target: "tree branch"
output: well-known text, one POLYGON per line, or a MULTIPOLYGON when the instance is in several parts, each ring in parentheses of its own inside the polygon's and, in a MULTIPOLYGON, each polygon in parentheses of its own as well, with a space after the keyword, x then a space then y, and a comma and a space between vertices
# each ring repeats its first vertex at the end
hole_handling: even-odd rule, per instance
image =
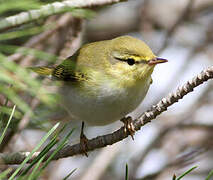
MULTIPOLYGON (((155 105, 151 107, 151 109, 145 112, 137 119, 133 121, 134 128, 138 131, 143 126, 149 122, 153 119, 155 119, 158 115, 167 110, 167 108, 176 102, 181 99, 187 94, 193 91, 194 88, 200 85, 206 81, 213 78, 213 66, 210 67, 204 70, 192 79, 188 81, 182 86, 178 88, 175 92, 170 94, 155 105)), ((88 151, 92 151, 92 150, 104 147, 108 145, 111 145, 124 139, 130 135, 124 129, 124 127, 121 127, 120 129, 110 134, 99 136, 88 141, 88 151)), ((77 144, 73 145, 69 145, 63 148, 54 158, 56 160, 62 158, 73 156, 79 154, 84 154, 84 151, 82 149, 80 144, 77 144)), ((0 154, 0 165, 1 163, 8 164, 18 164, 22 162, 26 156, 26 152, 22 153, 20 152, 16 152, 18 153, 4 154, 0 154)), ((50 156, 53 151, 52 149, 47 156, 47 159, 49 155, 50 156)))
POLYGON ((6 18, 0 21, 0 31, 13 27, 36 20, 47 17, 51 15, 52 15, 64 12, 66 10, 72 8, 84 8, 98 6, 102 6, 108 4, 117 3, 125 0, 76 0, 65 0, 67 1, 60 2, 56 2, 42 6, 40 9, 27 11, 28 12, 23 12, 19 14, 12 16, 6 18))

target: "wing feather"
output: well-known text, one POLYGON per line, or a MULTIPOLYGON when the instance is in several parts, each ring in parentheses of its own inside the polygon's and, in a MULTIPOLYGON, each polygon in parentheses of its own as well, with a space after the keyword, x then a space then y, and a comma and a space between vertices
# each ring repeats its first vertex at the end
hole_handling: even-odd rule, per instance
POLYGON ((46 67, 42 66, 38 67, 31 67, 27 68, 35 72, 40 75, 49 76, 49 75, 53 77, 53 79, 59 80, 62 81, 69 81, 71 82, 84 81, 88 79, 86 75, 86 72, 82 72, 84 68, 79 68, 77 69, 76 65, 77 61, 76 60, 79 53, 78 50, 73 56, 69 57, 65 60, 59 65, 55 67, 46 67))
POLYGON ((65 60, 59 65, 55 68, 54 69, 52 73, 52 76, 59 80, 66 81, 76 82, 77 81, 82 81, 87 80, 87 78, 85 72, 82 72, 82 69, 81 71, 79 67, 78 70, 76 66, 76 61, 72 59, 74 58, 72 57, 69 58, 65 60))

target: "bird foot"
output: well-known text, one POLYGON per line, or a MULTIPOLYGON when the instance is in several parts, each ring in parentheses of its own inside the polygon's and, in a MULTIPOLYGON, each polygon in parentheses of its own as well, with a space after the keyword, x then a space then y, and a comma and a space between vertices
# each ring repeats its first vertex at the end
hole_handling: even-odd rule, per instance
POLYGON ((83 129, 84 131, 84 122, 82 122, 81 132, 80 137, 80 145, 83 152, 86 157, 88 157, 87 150, 88 152, 88 139, 85 135, 83 129))
POLYGON ((135 130, 132 119, 129 115, 128 117, 125 117, 120 120, 121 121, 124 123, 124 130, 126 134, 128 132, 134 141, 134 138, 135 130))

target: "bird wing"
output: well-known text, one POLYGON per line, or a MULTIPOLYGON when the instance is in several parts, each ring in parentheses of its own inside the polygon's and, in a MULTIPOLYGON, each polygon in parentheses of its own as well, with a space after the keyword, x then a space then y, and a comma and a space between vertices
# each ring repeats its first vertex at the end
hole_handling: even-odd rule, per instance
POLYGON ((86 73, 82 71, 84 70, 81 68, 77 68, 76 66, 76 62, 72 57, 63 61, 61 64, 54 68, 53 73, 52 71, 52 76, 58 80, 67 81, 75 82, 78 81, 83 81, 87 80, 86 73))
POLYGON ((40 75, 48 76, 53 74, 52 73, 54 69, 53 67, 48 67, 41 66, 37 67, 28 67, 27 69, 31 70, 40 75))
POLYGON ((52 76, 53 78, 54 79, 64 81, 76 82, 79 81, 84 81, 88 79, 86 75, 86 72, 83 72, 83 68, 82 67, 80 71, 80 68, 77 69, 76 63, 76 53, 75 55, 70 57, 65 60, 59 65, 55 67, 46 67, 42 66, 38 67, 32 67, 28 68, 40 75, 48 76, 52 76))

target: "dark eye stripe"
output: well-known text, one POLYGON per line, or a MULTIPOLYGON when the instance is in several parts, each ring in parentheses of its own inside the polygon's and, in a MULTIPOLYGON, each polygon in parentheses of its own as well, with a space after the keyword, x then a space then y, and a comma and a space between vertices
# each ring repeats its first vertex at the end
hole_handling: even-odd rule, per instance
POLYGON ((144 60, 136 61, 132 58, 126 59, 118 58, 116 57, 114 58, 120 61, 124 61, 128 63, 129 65, 138 64, 148 64, 148 61, 144 60), (134 60, 134 64, 133 62, 134 60))

